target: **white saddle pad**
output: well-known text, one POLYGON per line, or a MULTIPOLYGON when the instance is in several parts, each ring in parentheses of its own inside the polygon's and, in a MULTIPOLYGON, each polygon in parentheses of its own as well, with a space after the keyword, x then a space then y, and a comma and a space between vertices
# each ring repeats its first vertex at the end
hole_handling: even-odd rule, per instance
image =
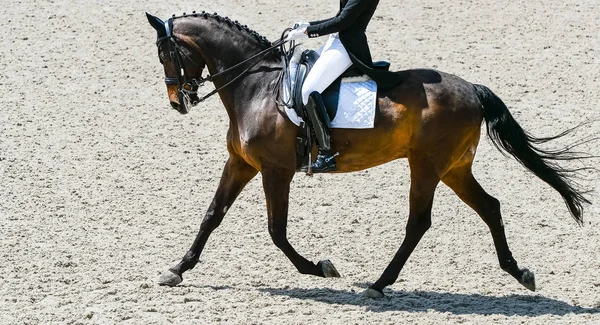
MULTIPOLYGON (((377 87, 376 82, 366 76, 361 76, 357 77, 345 78, 341 81, 337 113, 330 126, 332 128, 339 128, 362 129, 374 127, 375 110, 377 99, 377 87)), ((291 121, 298 126, 303 121, 292 108, 285 107, 285 111, 291 121)), ((297 62, 291 61, 289 68, 289 75, 295 75, 297 67, 297 62)), ((283 93, 283 100, 288 102, 290 98, 289 89, 284 86, 283 93)), ((285 82, 290 82, 292 90, 295 87, 294 80, 290 80, 286 79, 285 82)))
POLYGON ((376 82, 366 76, 361 76, 342 79, 338 103, 338 110, 335 117, 331 122, 330 128, 340 128, 361 129, 374 128, 375 111, 377 99, 377 87, 376 82))

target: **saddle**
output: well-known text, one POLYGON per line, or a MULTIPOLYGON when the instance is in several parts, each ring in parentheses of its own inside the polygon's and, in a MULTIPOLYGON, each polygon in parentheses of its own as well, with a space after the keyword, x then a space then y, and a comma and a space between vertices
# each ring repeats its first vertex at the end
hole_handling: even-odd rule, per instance
MULTIPOLYGON (((297 114, 304 119, 304 108, 302 102, 302 86, 308 74, 314 65, 319 56, 317 52, 313 50, 304 50, 300 56, 292 59, 297 61, 298 67, 294 76, 290 76, 295 80, 291 83, 295 86, 291 89, 292 104, 297 114)), ((331 121, 335 116, 337 111, 337 107, 341 82, 343 78, 360 77, 366 77, 366 75, 353 65, 352 65, 339 77, 321 94, 331 121)), ((388 71, 390 67, 390 63, 386 61, 377 61, 373 63, 374 68, 388 71)))
MULTIPOLYGON (((302 120, 307 121, 307 117, 302 100, 302 86, 307 76, 313 67, 320 55, 314 50, 305 50, 299 55, 293 55, 291 59, 291 64, 297 64, 297 68, 294 74, 290 76, 292 88, 290 91, 290 103, 296 113, 302 120)), ((333 120, 336 115, 338 108, 338 103, 342 79, 354 77, 367 77, 359 69, 352 65, 325 90, 321 95, 330 119, 333 120)), ((298 131, 296 145, 297 163, 296 170, 298 171, 310 164, 310 152, 315 141, 311 126, 307 123, 301 123, 298 131)), ((389 70, 390 63, 385 61, 373 62, 373 66, 378 69, 385 70, 389 70)))

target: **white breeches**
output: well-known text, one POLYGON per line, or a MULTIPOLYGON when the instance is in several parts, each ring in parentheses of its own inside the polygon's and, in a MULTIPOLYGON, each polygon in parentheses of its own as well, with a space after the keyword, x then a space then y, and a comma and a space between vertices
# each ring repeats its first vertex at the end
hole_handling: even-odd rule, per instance
POLYGON ((303 84, 302 91, 302 96, 303 104, 306 105, 310 94, 315 91, 321 93, 330 85, 352 65, 349 55, 339 39, 338 32, 330 35, 327 41, 318 51, 320 56, 311 70, 303 84))

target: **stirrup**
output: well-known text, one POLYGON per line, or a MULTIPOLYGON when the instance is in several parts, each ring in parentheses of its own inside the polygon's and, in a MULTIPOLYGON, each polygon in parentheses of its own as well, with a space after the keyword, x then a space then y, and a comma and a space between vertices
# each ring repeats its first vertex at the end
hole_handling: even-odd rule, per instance
POLYGON ((335 157, 339 155, 339 152, 334 153, 333 155, 329 154, 319 154, 316 159, 314 163, 311 163, 310 167, 306 165, 301 167, 300 171, 303 172, 308 173, 310 168, 310 173, 309 176, 314 172, 319 173, 332 172, 337 170, 337 167, 335 157))
POLYGON ((311 164, 311 169, 313 173, 320 173, 331 172, 337 170, 337 167, 335 158, 339 153, 331 155, 319 154, 315 162, 311 164))

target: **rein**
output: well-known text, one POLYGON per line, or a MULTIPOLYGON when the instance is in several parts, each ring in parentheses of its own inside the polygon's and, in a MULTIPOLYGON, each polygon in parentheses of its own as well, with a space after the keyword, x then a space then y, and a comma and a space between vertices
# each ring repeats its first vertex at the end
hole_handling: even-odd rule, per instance
MULTIPOLYGON (((165 77, 165 85, 178 85, 178 96, 181 104, 185 98, 191 103, 191 95, 197 95, 197 89, 207 81, 212 82, 218 77, 227 74, 253 60, 263 58, 271 51, 282 46, 285 42, 283 38, 273 43, 273 45, 230 67, 217 73, 203 77, 189 79, 186 73, 183 63, 182 54, 189 58, 181 49, 181 46, 177 43, 177 39, 173 34, 173 17, 164 23, 168 35, 158 38, 155 45, 159 46, 165 41, 169 41, 172 45, 172 51, 169 52, 169 58, 173 60, 177 73, 177 77, 165 77)), ((232 84, 242 77, 261 61, 257 60, 253 64, 243 71, 230 81, 220 87, 215 89, 191 104, 195 105, 203 101, 232 84)), ((189 61, 195 64, 192 60, 189 61)))
MULTIPOLYGON (((213 82, 214 78, 232 71, 248 62, 249 62, 257 58, 261 59, 267 55, 270 51, 279 47, 284 41, 279 40, 272 46, 231 67, 212 75, 207 75, 207 78, 200 77, 201 83, 197 86, 201 86, 206 81, 213 82)), ((201 102, 223 89, 230 85, 242 77, 261 60, 257 60, 256 62, 246 69, 233 79, 224 85, 212 91, 198 100, 201 102)))

